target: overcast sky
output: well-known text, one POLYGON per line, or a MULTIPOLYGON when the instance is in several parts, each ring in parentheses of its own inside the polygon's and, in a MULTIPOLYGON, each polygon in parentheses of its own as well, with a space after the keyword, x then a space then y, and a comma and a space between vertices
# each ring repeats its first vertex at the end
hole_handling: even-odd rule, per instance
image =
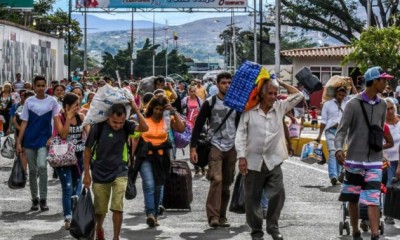
MULTIPOLYGON (((166 20, 168 20, 168 25, 179 25, 197 20, 206 18, 219 17, 224 17, 231 16, 231 13, 217 13, 219 12, 211 13, 180 13, 174 12, 176 13, 156 13, 156 22, 161 24, 165 24, 166 20)), ((127 20, 131 19, 131 13, 101 13, 97 14, 93 14, 99 17, 107 19, 127 19, 127 20)), ((153 13, 147 12, 146 13, 140 12, 136 12, 134 15, 135 20, 142 20, 153 21, 153 13)), ((68 11, 68 0, 57 0, 54 9, 61 8, 65 11, 68 11)), ((248 0, 248 3, 251 8, 253 8, 253 0, 248 0)), ((241 15, 247 13, 236 13, 234 14, 241 15)), ((274 0, 267 0, 267 2, 274 2, 274 0)), ((76 0, 71 0, 74 4, 76 0)), ((257 7, 258 5, 258 0, 257 1, 257 7)))

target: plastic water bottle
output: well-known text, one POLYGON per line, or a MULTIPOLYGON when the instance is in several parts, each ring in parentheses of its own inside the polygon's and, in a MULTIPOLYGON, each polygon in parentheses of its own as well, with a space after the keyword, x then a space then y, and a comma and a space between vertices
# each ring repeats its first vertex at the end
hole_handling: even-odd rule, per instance
POLYGON ((164 122, 165 122, 165 126, 166 130, 170 129, 170 112, 169 110, 165 110, 163 114, 164 122))

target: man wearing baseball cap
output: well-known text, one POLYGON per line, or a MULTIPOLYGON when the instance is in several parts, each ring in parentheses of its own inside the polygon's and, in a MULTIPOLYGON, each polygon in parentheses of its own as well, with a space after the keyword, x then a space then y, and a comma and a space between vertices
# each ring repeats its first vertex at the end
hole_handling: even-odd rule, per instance
POLYGON ((378 130, 374 131, 379 138, 376 142, 383 143, 383 130, 387 107, 385 102, 377 95, 384 91, 388 80, 393 79, 393 76, 383 72, 381 67, 372 67, 365 72, 364 77, 366 84, 366 89, 361 93, 357 95, 348 102, 337 130, 335 139, 336 157, 337 161, 345 166, 346 170, 339 201, 349 202, 349 211, 353 232, 353 240, 362 240, 358 225, 358 217, 359 213, 358 206, 359 202, 368 206, 368 213, 371 229, 371 240, 379 240, 379 222, 380 214, 379 210, 380 200, 380 185, 382 178, 382 146, 377 146, 370 141, 370 134, 375 125, 378 130), (343 148, 346 138, 348 146, 347 157, 344 153, 343 148))

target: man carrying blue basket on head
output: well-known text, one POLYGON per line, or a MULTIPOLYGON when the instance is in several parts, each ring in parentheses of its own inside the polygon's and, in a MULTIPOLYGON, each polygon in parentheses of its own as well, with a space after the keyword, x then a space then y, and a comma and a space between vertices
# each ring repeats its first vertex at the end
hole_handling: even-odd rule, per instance
POLYGON ((383 129, 385 121, 387 107, 385 102, 376 95, 383 92, 387 84, 387 80, 392 79, 393 76, 384 73, 380 67, 372 67, 367 70, 364 75, 366 86, 366 90, 357 95, 348 102, 337 130, 335 140, 336 158, 339 163, 344 165, 346 170, 339 201, 349 202, 349 212, 352 228, 353 240, 362 240, 361 234, 358 227, 358 219, 359 213, 358 204, 360 203, 368 206, 368 215, 371 227, 371 240, 379 240, 380 198, 380 188, 382 179, 383 141, 383 129), (344 153, 343 148, 346 138, 348 146, 347 157, 344 153))

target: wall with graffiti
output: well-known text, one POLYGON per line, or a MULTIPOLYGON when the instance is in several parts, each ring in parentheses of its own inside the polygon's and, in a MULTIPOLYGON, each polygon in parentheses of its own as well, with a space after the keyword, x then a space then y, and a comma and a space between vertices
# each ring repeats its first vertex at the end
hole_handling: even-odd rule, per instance
POLYGON ((64 40, 49 34, 33 31, 25 27, 4 21, 0 21, 0 83, 3 84, 7 81, 10 82, 15 81, 15 73, 21 73, 23 80, 30 81, 34 76, 39 75, 45 76, 48 81, 55 80, 60 80, 63 78, 64 66, 64 40))

